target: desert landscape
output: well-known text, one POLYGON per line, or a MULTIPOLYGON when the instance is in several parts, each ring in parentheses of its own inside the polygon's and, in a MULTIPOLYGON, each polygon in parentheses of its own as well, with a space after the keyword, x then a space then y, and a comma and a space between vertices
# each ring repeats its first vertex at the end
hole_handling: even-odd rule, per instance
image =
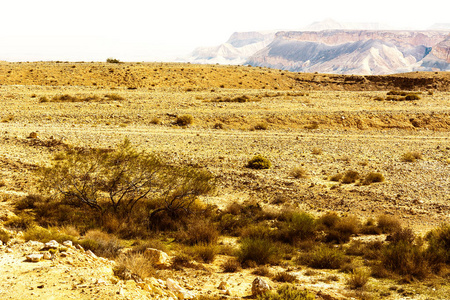
MULTIPOLYGON (((449 299, 450 257, 449 243, 450 191, 450 72, 416 72, 391 75, 345 75, 292 72, 261 67, 208 65, 181 63, 124 63, 112 60, 108 62, 58 62, 0 63, 0 285, 0 298, 5 299, 242 299, 449 299), (61 197, 63 189, 57 190, 57 179, 96 156, 100 166, 102 157, 118 154, 121 150, 132 155, 143 152, 158 154, 167 173, 162 181, 181 180, 184 194, 182 212, 159 206, 162 195, 176 199, 179 188, 142 196, 133 212, 126 207, 127 216, 106 204, 109 198, 100 192, 94 208, 88 201, 61 197), (271 286, 272 292, 258 294, 251 290, 255 278, 261 278, 271 286), (50 253, 50 258, 31 262, 27 255, 50 253), (312 263, 320 252, 328 263, 312 263), (282 289, 292 289, 297 298, 288 298, 282 289), (161 251, 155 260, 148 248, 161 251), (58 162, 68 168, 57 174, 58 162), (261 252, 247 254, 253 246, 261 252), (395 256, 394 250, 409 256, 395 256), (127 141, 134 151, 125 150, 127 141), (107 153, 99 158, 94 153, 107 153)), ((79 180, 88 182, 90 174, 79 180)))

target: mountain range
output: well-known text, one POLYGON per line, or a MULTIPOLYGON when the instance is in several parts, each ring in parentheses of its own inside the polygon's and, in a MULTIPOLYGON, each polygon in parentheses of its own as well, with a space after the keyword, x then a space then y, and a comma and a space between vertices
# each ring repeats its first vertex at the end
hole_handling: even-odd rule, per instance
POLYGON ((329 19, 322 22, 314 23, 302 30, 289 31, 250 32, 234 33, 225 43, 215 47, 204 47, 198 48, 185 60, 193 63, 246 64, 254 66, 268 67, 298 72, 311 72, 345 74, 376 75, 418 71, 450 71, 450 24, 437 24, 426 30, 394 30, 385 25, 371 23, 365 24, 339 23, 329 19))

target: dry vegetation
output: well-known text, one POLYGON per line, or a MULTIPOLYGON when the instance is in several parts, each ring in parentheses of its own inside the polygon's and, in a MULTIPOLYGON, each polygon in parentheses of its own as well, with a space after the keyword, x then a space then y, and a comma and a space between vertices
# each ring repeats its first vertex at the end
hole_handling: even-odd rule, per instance
MULTIPOLYGON (((138 282, 146 277, 183 277, 205 300, 219 297, 217 287, 221 281, 227 281, 232 296, 243 297, 249 295, 249 285, 256 276, 262 276, 276 287, 272 293, 261 295, 259 299, 342 299, 352 297, 362 299, 444 299, 450 292, 450 224, 442 224, 449 217, 450 171, 450 77, 448 73, 416 73, 388 76, 346 76, 298 73, 241 66, 213 66, 184 64, 126 63, 111 61, 107 63, 0 63, 0 200, 1 216, 0 241, 11 244, 19 240, 70 240, 102 256, 117 260, 115 275, 122 280, 131 279, 138 282), (171 266, 162 268, 149 264, 143 255, 146 248, 156 248, 167 252, 173 257, 171 266)), ((27 292, 15 290, 21 298, 31 297, 27 292)))

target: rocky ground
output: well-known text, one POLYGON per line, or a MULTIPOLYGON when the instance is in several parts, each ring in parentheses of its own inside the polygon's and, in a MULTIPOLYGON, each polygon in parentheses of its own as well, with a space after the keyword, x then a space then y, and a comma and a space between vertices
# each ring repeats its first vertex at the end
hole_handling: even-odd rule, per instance
MULTIPOLYGON (((409 74, 410 78, 427 84, 417 86, 421 99, 416 101, 388 101, 375 99, 386 97, 387 90, 407 79, 386 80, 381 90, 353 91, 364 85, 352 77, 337 77, 331 81, 326 75, 305 74, 302 81, 296 80, 294 74, 256 68, 177 65, 127 65, 34 63, 30 64, 1 64, 0 71, 0 205, 3 222, 12 214, 11 204, 20 197, 34 192, 34 169, 50 163, 51 157, 66 146, 113 148, 126 137, 139 149, 159 152, 174 162, 204 166, 218 177, 218 193, 201 200, 222 208, 231 202, 258 201, 264 208, 281 209, 274 200, 283 199, 283 203, 317 214, 329 211, 356 215, 364 220, 383 214, 396 215, 404 224, 423 234, 449 218, 450 172, 450 95, 444 83, 449 74, 409 74), (383 174, 386 181, 369 185, 343 184, 329 180, 330 176, 353 169, 362 174, 378 172, 383 174), (254 154, 262 154, 272 161, 273 167, 268 170, 251 170, 243 167, 254 154), (52 97, 66 94, 81 98, 97 95, 96 101, 52 102, 52 97), (176 115, 193 115, 194 123, 184 127, 175 125, 176 115), (408 152, 419 152, 423 157, 414 162, 404 162, 401 156, 408 152), (297 179, 291 176, 291 169, 302 166, 306 174, 305 178, 297 179), (246 95, 251 100, 243 103, 216 100, 246 95), (240 73, 228 83, 221 83, 221 69, 224 77, 240 73), (121 100, 112 100, 105 95, 119 95, 121 100), (259 86, 262 81, 267 88, 263 90, 259 86)), ((49 260, 26 262, 26 255, 39 251, 44 246, 37 242, 23 242, 20 233, 11 233, 16 237, 0 249, 0 299, 65 299, 154 299, 158 293, 132 281, 120 280, 112 274, 113 262, 91 256, 76 248, 68 247, 65 256, 59 252, 49 260)), ((246 269, 236 273, 222 273, 221 265, 228 257, 219 255, 212 264, 205 264, 202 268, 179 271, 168 269, 158 271, 163 283, 145 282, 162 290, 160 297, 170 298, 166 278, 174 279, 182 288, 197 294, 242 297, 251 296, 251 285, 256 276, 246 269), (222 282, 226 282, 230 295, 217 288, 222 282)), ((345 274, 314 270, 314 275, 298 267, 274 266, 272 272, 289 270, 299 278, 300 285, 323 295, 323 299, 340 299, 359 297, 345 287, 345 274)), ((370 288, 392 299, 445 299, 446 287, 395 287, 395 283, 373 280, 370 288)), ((272 286, 277 284, 265 278, 272 286)))

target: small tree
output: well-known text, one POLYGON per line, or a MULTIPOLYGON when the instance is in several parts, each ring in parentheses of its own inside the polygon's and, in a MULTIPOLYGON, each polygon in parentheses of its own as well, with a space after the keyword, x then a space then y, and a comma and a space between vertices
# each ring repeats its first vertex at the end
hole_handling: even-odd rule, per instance
POLYGON ((64 201, 76 206, 81 206, 85 205, 103 214, 109 212, 121 217, 130 217, 133 208, 140 202, 146 200, 157 200, 156 207, 149 215, 153 216, 160 211, 167 211, 172 214, 181 209, 188 212, 191 205, 199 195, 210 192, 213 188, 213 177, 209 172, 186 166, 180 167, 171 166, 164 162, 158 155, 139 152, 134 149, 126 138, 114 151, 93 149, 89 150, 70 150, 57 156, 52 166, 40 169, 40 183, 43 188, 61 195, 64 201))

